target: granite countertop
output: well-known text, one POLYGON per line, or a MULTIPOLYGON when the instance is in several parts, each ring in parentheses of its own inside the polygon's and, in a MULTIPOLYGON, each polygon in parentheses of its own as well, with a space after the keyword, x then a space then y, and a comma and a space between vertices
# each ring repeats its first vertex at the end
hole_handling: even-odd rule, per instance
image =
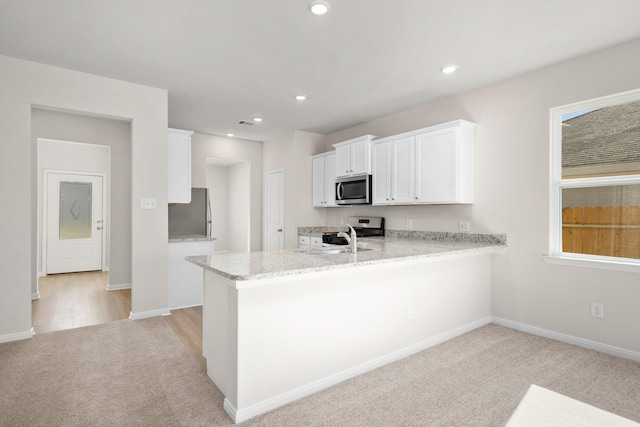
POLYGON ((169 235, 169 243, 184 242, 209 241, 214 241, 217 239, 214 237, 209 237, 205 235, 193 234, 188 235, 169 235))
POLYGON ((301 252, 297 249, 268 252, 264 251, 240 253, 234 252, 215 254, 208 256, 192 256, 185 258, 190 262, 232 280, 238 281, 263 279, 316 272, 334 269, 411 260, 425 259, 440 256, 476 253, 493 253, 506 248, 506 235, 495 234, 445 233, 397 231, 388 230, 386 237, 368 237, 358 239, 358 246, 361 250, 357 253, 319 254, 301 252))

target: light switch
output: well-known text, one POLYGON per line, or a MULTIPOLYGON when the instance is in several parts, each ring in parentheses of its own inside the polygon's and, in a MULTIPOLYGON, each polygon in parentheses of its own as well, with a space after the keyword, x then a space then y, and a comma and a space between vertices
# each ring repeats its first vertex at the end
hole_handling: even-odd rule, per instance
POLYGON ((140 209, 149 209, 154 210, 152 209, 157 209, 157 199, 153 198, 140 198, 140 209))

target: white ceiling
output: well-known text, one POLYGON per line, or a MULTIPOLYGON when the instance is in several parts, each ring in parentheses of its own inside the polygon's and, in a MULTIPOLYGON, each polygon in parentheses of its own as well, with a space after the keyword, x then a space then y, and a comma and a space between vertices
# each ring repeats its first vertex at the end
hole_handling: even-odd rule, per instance
POLYGON ((330 0, 331 10, 324 18, 309 14, 306 0, 59 0, 36 1, 0 0, 0 54, 161 88, 169 90, 169 126, 216 135, 232 132, 239 138, 267 141, 293 128, 327 134, 448 95, 460 93, 609 46, 640 37, 640 0, 330 0), (439 68, 452 62, 460 66, 453 75, 442 75, 439 68), (250 127, 237 124, 242 120, 251 120, 256 116, 265 117, 263 122, 250 127), (309 96, 303 103, 293 98, 299 92, 309 96))

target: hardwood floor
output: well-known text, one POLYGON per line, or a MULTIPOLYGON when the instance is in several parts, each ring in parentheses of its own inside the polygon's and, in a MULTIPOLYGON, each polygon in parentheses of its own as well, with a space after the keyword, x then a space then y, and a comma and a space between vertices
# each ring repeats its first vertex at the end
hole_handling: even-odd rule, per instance
MULTIPOLYGON (((32 324, 37 335, 38 334, 76 328, 114 321, 128 318, 131 310, 131 290, 106 291, 108 280, 108 272, 93 272, 71 273, 44 276, 39 278, 39 287, 40 299, 32 301, 32 324)), ((171 310, 171 315, 163 318, 198 362, 206 369, 206 360, 202 355, 202 306, 171 310)))
POLYGON ((206 360, 202 355, 202 306, 193 307, 176 310, 172 310, 170 316, 165 316, 164 319, 199 363, 206 369, 206 360))
POLYGON ((38 282, 39 286, 40 299, 32 301, 32 324, 36 334, 75 328, 109 322, 128 318, 131 308, 131 290, 106 291, 108 280, 108 272, 94 271, 88 272, 59 274, 40 277, 38 282))

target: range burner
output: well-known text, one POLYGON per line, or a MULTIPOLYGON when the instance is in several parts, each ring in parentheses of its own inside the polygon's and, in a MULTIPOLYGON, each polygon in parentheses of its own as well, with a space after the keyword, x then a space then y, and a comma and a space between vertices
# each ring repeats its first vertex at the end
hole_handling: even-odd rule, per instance
MULTIPOLYGON (((349 217, 348 222, 355 230, 357 237, 384 236, 384 218, 380 217, 349 217)), ((346 239, 336 233, 327 233, 322 236, 323 243, 338 245, 347 245, 348 243, 346 239)))

